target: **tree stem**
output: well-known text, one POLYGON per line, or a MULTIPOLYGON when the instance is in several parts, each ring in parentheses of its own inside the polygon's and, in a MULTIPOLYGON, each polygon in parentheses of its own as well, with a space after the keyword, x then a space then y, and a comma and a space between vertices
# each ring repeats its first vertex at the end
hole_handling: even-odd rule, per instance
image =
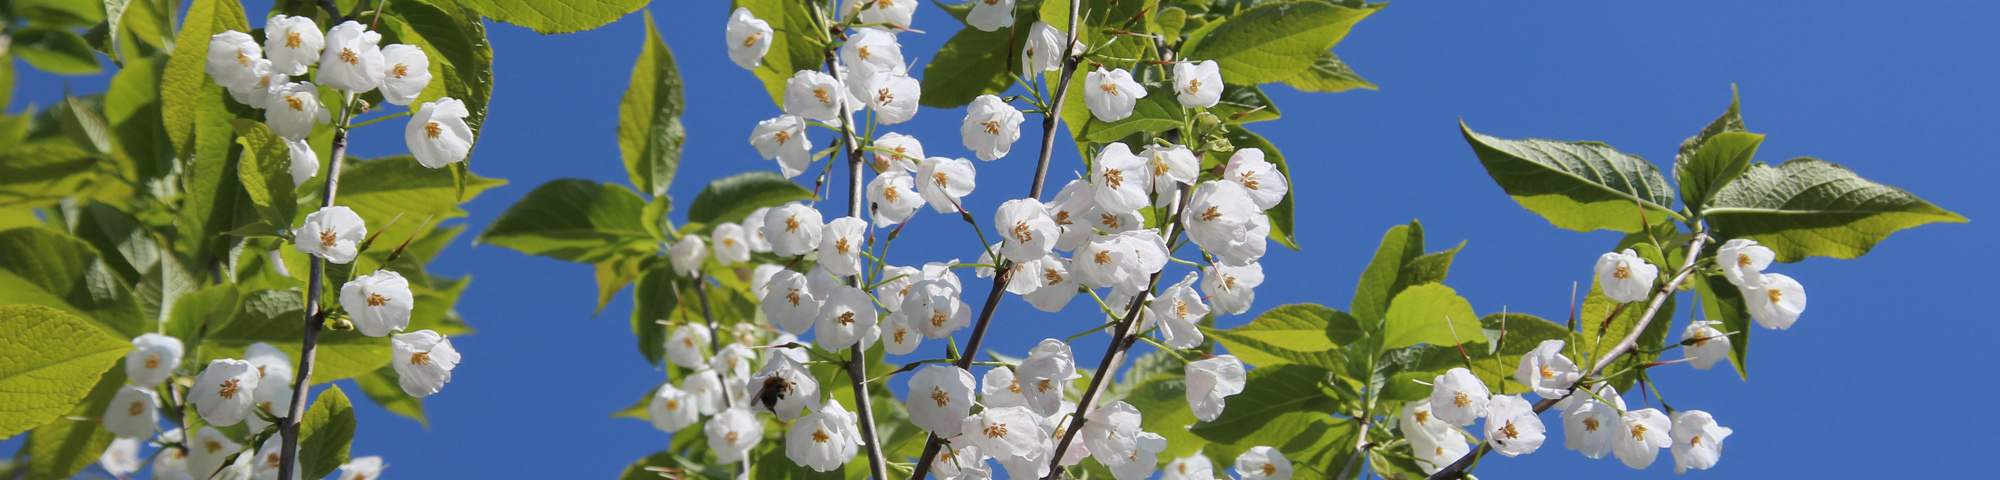
MULTIPOLYGON (((324 277, 325 259, 317 255, 310 255, 307 297, 304 319, 304 331, 299 362, 295 377, 292 398, 286 414, 280 421, 281 453, 281 465, 292 465, 296 463, 300 421, 308 403, 308 389, 316 356, 317 341, 324 324, 322 298, 325 287, 324 277)), ((349 93, 341 106, 341 115, 332 140, 328 173, 323 188, 321 209, 334 205, 348 144, 346 123, 349 119, 349 111, 355 97, 349 93)), ((278 480, 292 480, 292 468, 280 468, 278 480)))
MULTIPOLYGON (((866 453, 869 458, 872 477, 877 480, 888 480, 887 463, 878 438, 867 381, 866 363, 867 359, 865 351, 859 342, 849 348, 849 357, 846 368, 854 394, 854 405, 866 453)), ((842 116, 841 133, 848 166, 849 179, 847 216, 860 219, 865 200, 862 195, 864 162, 854 129, 853 106, 843 102, 840 112, 842 116)), ((830 50, 824 54, 826 68, 836 81, 841 81, 836 54, 830 50)), ((859 274, 845 278, 849 287, 859 288, 859 274)))

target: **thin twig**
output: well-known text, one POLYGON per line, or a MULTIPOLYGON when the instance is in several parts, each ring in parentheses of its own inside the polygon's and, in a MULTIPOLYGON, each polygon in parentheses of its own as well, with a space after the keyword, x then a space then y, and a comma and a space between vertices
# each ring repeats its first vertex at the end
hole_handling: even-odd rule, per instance
MULTIPOLYGON (((706 280, 698 274, 694 279, 696 292, 702 309, 702 313, 710 331, 711 351, 711 358, 721 353, 722 349, 720 343, 724 333, 719 329, 719 325, 713 316, 705 290, 706 280)), ((735 397, 730 394, 727 379, 723 372, 718 370, 713 372, 718 378, 718 384, 727 408, 735 408, 735 397)), ((750 460, 746 457, 740 461, 743 474, 748 475, 751 467, 750 460)), ((674 294, 678 295, 677 289, 674 294)))
MULTIPOLYGON (((321 300, 324 288, 324 258, 318 255, 309 255, 309 283, 304 318, 304 330, 298 368, 296 372, 292 398, 286 414, 280 421, 281 453, 281 465, 292 465, 296 462, 300 421, 307 405, 311 375, 316 358, 317 339, 324 323, 321 300)), ((340 119, 332 140, 329 167, 322 194, 322 209, 334 205, 348 144, 346 124, 350 121, 350 108, 355 99, 353 94, 343 96, 340 119)), ((292 480, 293 470, 280 468, 279 480, 292 480)), ((330 5, 330 0, 323 0, 323 4, 330 5)))
MULTIPOLYGON (((849 357, 846 368, 854 394, 854 403, 865 449, 869 458, 872 477, 877 480, 888 480, 886 459, 881 449, 873 413, 866 369, 867 357, 861 343, 857 343, 849 347, 849 357)), ((849 175, 848 216, 859 219, 865 201, 862 195, 864 162, 854 130, 853 106, 843 102, 840 111, 843 121, 840 128, 847 157, 849 175)), ((826 68, 837 83, 841 80, 835 52, 828 50, 824 55, 826 68)), ((857 275, 847 277, 848 287, 859 287, 859 279, 857 275)))

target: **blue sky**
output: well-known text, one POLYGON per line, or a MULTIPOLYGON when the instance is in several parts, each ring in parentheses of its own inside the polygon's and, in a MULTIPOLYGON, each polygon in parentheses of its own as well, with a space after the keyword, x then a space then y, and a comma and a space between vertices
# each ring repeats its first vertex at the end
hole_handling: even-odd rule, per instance
MULTIPOLYGON (((1915 476, 1956 472, 1968 465, 1941 460, 1992 452, 1988 433, 2000 425, 1965 402, 2000 394, 1969 366, 1987 364, 1988 276, 2000 263, 1970 247, 2000 235, 1985 223, 2000 213, 1992 197, 1999 122, 2000 32, 1990 27, 2000 7, 1986 2, 1767 2, 1569 3, 1398 2, 1360 24, 1335 52, 1383 90, 1310 95, 1279 86, 1267 89, 1285 118, 1251 126, 1285 152, 1296 184, 1302 252, 1273 248, 1254 312, 1292 302, 1347 305, 1359 273, 1386 227, 1422 219, 1433 251, 1467 240, 1448 283, 1484 314, 1502 309, 1560 319, 1574 282, 1591 282, 1590 264, 1618 237, 1562 231, 1512 202, 1491 181, 1456 131, 1457 121, 1494 136, 1601 141, 1664 165, 1680 142, 1722 111, 1737 84, 1749 130, 1768 135, 1759 159, 1768 163, 1805 155, 1841 163, 1876 181, 1905 188, 1974 222, 1905 230, 1857 261, 1814 259, 1775 268, 1804 282, 1814 301, 1791 331, 1756 330, 1747 384, 1725 369, 1665 368, 1655 377, 1677 407, 1708 410, 1734 431, 1719 468, 1689 475, 1714 478, 1915 476)), ((667 444, 668 437, 640 421, 608 418, 662 380, 634 351, 624 294, 593 319, 595 288, 591 268, 470 243, 469 234, 443 253, 433 270, 476 277, 457 309, 480 333, 454 340, 465 358, 448 388, 428 400, 430 430, 362 402, 354 455, 385 455, 395 477, 606 477, 667 444)), ((595 31, 547 37, 510 25, 491 25, 497 80, 488 122, 471 164, 475 173, 511 181, 466 206, 474 233, 537 184, 565 176, 626 183, 616 144, 616 109, 642 38, 643 21, 636 14, 595 31)), ((657 2, 653 8, 688 85, 687 146, 671 193, 683 207, 706 182, 742 171, 775 169, 745 141, 752 125, 778 112, 751 75, 727 61, 722 41, 726 2, 657 2)), ((1069 335, 1099 321, 1081 306, 1050 316, 1011 299, 1004 303, 988 346, 1018 355, 1044 337, 1069 335)), ((1539 453, 1520 458, 1489 457, 1477 472, 1492 479, 1553 471, 1651 477, 1672 476, 1670 458, 1638 473, 1611 459, 1593 461, 1561 448, 1559 435, 1539 453)), ((980 165, 979 185, 967 208, 980 213, 1026 191, 1039 124, 1032 122, 1014 156, 980 165)), ((901 259, 971 258, 978 240, 948 217, 926 212, 899 245, 901 259)), ((926 109, 911 122, 891 129, 920 137, 932 155, 968 156, 955 131, 963 111, 926 109)), ((934 33, 902 35, 906 55, 924 64, 958 24, 932 5, 920 7, 916 27, 934 33)), ((102 90, 102 78, 70 79, 23 71, 15 102, 49 105, 68 83, 78 91, 102 90)), ((368 157, 403 153, 399 129, 378 127, 356 133, 352 154, 368 157)), ((1081 163, 1060 144, 1050 179, 1059 187, 1081 163)), ((1101 335, 1076 346, 1080 363, 1096 363, 1104 342, 1101 335)), ((1231 327, 1252 317, 1222 318, 1231 327)))

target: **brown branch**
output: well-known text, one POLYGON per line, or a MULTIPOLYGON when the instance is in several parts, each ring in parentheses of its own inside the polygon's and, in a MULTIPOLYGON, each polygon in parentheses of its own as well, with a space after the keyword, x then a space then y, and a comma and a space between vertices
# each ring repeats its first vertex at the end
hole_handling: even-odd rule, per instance
MULTIPOLYGON (((886 459, 878 439, 869 388, 867 384, 866 355, 861 343, 857 342, 849 348, 849 359, 845 365, 854 393, 854 404, 865 449, 869 458, 872 477, 877 480, 888 480, 886 459)), ((864 161, 854 130, 853 106, 843 102, 840 111, 842 118, 841 130, 849 171, 848 216, 859 219, 865 201, 862 194, 864 161)), ((826 69, 837 82, 841 81, 835 51, 829 50, 824 53, 826 69)), ((848 276, 846 280, 849 287, 859 287, 859 275, 848 276)))
MULTIPOLYGON (((281 465, 292 465, 296 463, 300 422, 307 406, 308 390, 315 361, 318 336, 323 327, 325 315, 321 300, 323 295, 325 259, 318 255, 309 255, 309 284, 304 319, 304 331, 300 356, 291 401, 286 414, 279 422, 279 434, 281 438, 281 465)), ((323 187, 321 208, 332 206, 335 200, 348 142, 346 124, 350 119, 349 109, 356 97, 351 94, 343 96, 340 122, 332 140, 328 173, 323 187)), ((292 480, 293 470, 285 467, 279 471, 279 480, 292 480)))

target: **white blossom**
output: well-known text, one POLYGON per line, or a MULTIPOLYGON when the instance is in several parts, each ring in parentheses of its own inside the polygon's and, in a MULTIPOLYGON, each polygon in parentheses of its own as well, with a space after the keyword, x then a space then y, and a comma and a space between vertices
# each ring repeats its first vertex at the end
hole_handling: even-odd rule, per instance
POLYGON ((321 102, 318 96, 318 87, 309 82, 290 82, 270 88, 265 105, 266 123, 274 134, 289 140, 303 140, 310 135, 315 125, 329 123, 331 119, 330 113, 321 102))
POLYGON ((289 76, 273 72, 271 61, 260 58, 252 61, 248 74, 253 80, 245 84, 226 87, 232 98, 239 103, 260 109, 269 108, 270 93, 274 80, 278 86, 289 82, 289 76))
POLYGON ((1140 155, 1148 160, 1152 175, 1150 182, 1151 190, 1156 199, 1154 206, 1164 208, 1177 200, 1177 186, 1182 185, 1193 185, 1200 172, 1200 159, 1184 146, 1178 145, 1164 147, 1156 145, 1147 145, 1140 155))
POLYGON ((391 335, 392 359, 391 363, 400 377, 399 382, 404 391, 411 396, 421 398, 437 393, 451 378, 451 372, 462 359, 447 337, 430 330, 419 330, 414 332, 391 335))
POLYGON ((986 462, 987 456, 967 437, 960 436, 951 440, 941 452, 932 458, 932 474, 943 480, 986 480, 992 478, 991 466, 986 462))
POLYGON ((132 339, 134 349, 128 352, 125 358, 126 375, 132 383, 145 387, 152 387, 167 379, 179 365, 184 351, 183 343, 177 338, 153 333, 144 333, 132 339))
POLYGON ((920 0, 843 0, 843 19, 852 14, 861 24, 888 24, 900 28, 909 28, 919 1, 920 0))
POLYGON ((1236 151, 1225 166, 1223 178, 1244 187, 1254 201, 1259 210, 1269 210, 1281 202, 1289 190, 1288 180, 1273 164, 1266 161, 1264 152, 1257 148, 1243 148, 1236 151))
POLYGON ((772 44, 772 36, 775 32, 766 21, 756 18, 748 8, 738 7, 732 13, 726 28, 729 56, 734 63, 747 70, 753 70, 761 65, 761 60, 768 52, 772 44))
POLYGON ((906 317, 906 321, 929 338, 948 338, 952 332, 970 325, 970 307, 959 298, 960 290, 955 283, 936 279, 928 279, 917 282, 910 287, 898 312, 906 317))
POLYGON ((1623 252, 1607 253, 1597 258, 1597 286, 1604 291, 1604 297, 1618 303, 1635 302, 1645 300, 1647 295, 1653 293, 1653 280, 1660 277, 1660 268, 1639 257, 1639 253, 1628 248, 1623 252))
POLYGON ((347 463, 340 466, 335 480, 373 480, 379 478, 381 471, 387 467, 379 456, 366 456, 352 459, 347 463))
POLYGON ((669 383, 662 385, 657 389, 648 405, 648 418, 655 428, 668 433, 676 432, 698 421, 698 408, 694 403, 690 395, 669 383))
POLYGON ((1076 371, 1073 354, 1068 344, 1056 339, 1043 339, 1021 363, 1015 373, 1022 384, 1022 394, 1027 400, 1028 407, 1038 414, 1050 415, 1056 412, 1062 401, 1065 388, 1070 381, 1080 377, 1076 371))
POLYGON ((1093 163, 1092 182, 1094 186, 1093 206, 1113 214, 1127 214, 1132 213, 1148 205, 1152 178, 1149 161, 1134 154, 1127 145, 1121 142, 1113 142, 1104 147, 1093 163))
MULTIPOLYGON (((1023 77, 1032 77, 1039 72, 1059 71, 1062 65, 1064 45, 1070 43, 1067 34, 1042 21, 1036 21, 1029 28, 1022 54, 1023 77)), ((1079 41, 1077 45, 1071 45, 1071 55, 1081 54, 1082 45, 1079 41)))
POLYGON ((416 109, 405 129, 405 140, 410 152, 423 165, 430 168, 441 168, 466 159, 473 145, 474 135, 465 119, 470 114, 462 101, 454 98, 444 97, 435 101, 422 104, 416 109))
POLYGON ((750 142, 764 159, 777 159, 782 174, 787 178, 797 177, 812 162, 811 141, 806 135, 805 130, 807 123, 804 118, 797 115, 784 115, 759 122, 752 132, 750 142))
POLYGON ((1130 72, 1122 68, 1109 70, 1100 67, 1086 75, 1084 84, 1085 104, 1096 119, 1105 122, 1114 122, 1122 120, 1130 116, 1138 101, 1147 95, 1145 88, 1132 79, 1130 72))
POLYGON ((400 273, 389 270, 379 270, 373 273, 348 282, 341 287, 340 300, 358 331, 367 336, 380 337, 408 328, 415 301, 408 282, 400 273))
POLYGON ((669 248, 668 257, 671 264, 675 271, 681 275, 691 277, 698 276, 702 266, 708 255, 707 244, 700 235, 690 234, 684 236, 669 248))
POLYGON ((886 152, 878 151, 874 153, 874 161, 878 169, 885 172, 897 168, 909 172, 914 172, 918 169, 918 165, 925 157, 923 147, 920 141, 914 137, 896 132, 890 132, 883 135, 872 143, 873 147, 890 151, 886 152))
POLYGON ((1621 413, 1625 405, 1617 390, 1607 384, 1596 389, 1597 396, 1612 402, 1607 404, 1581 391, 1563 402, 1569 404, 1561 413, 1564 428, 1565 448, 1575 450, 1592 459, 1598 459, 1610 454, 1617 437, 1626 433, 1621 413))
MULTIPOLYGON (((710 360, 709 368, 726 375, 728 380, 735 382, 740 382, 751 376, 752 363, 757 357, 745 344, 731 342, 723 345, 710 360)), ((740 389, 730 388, 731 392, 740 396, 744 394, 740 389)))
POLYGON ((992 32, 1013 26, 1015 21, 1014 9, 1016 4, 1015 0, 981 0, 972 2, 972 8, 966 16, 965 20, 969 25, 982 31, 992 32))
POLYGON ((861 253, 865 247, 868 226, 866 222, 856 217, 839 217, 825 224, 818 248, 818 265, 822 267, 829 273, 836 276, 850 276, 858 274, 862 268, 861 253))
POLYGON ((1468 370, 1464 368, 1452 368, 1442 375, 1437 376, 1433 382, 1433 391, 1429 399, 1437 418, 1453 425, 1462 426, 1470 425, 1487 413, 1490 392, 1485 384, 1468 370))
POLYGON ((1536 394, 1546 399, 1560 399, 1566 397, 1569 388, 1582 374, 1577 365, 1561 353, 1565 345, 1563 340, 1543 340, 1536 348, 1524 355, 1514 375, 1516 381, 1531 388, 1536 394))
POLYGON ((750 450, 760 442, 763 436, 763 421, 748 410, 738 407, 723 410, 710 419, 704 428, 709 448, 715 455, 718 463, 734 463, 744 460, 750 450))
POLYGON ((1146 289, 1152 273, 1160 271, 1168 261, 1164 242, 1155 230, 1143 229, 1111 235, 1094 235, 1087 244, 1077 248, 1071 269, 1078 283, 1094 288, 1112 287, 1115 294, 1131 295, 1146 289))
MULTIPOLYGON (((1532 453, 1538 449, 1546 439, 1544 425, 1534 410, 1532 403, 1523 399, 1518 395, 1498 395, 1491 398, 1484 426, 1486 437, 1492 445, 1495 452, 1511 457, 1532 453)), ((1433 406, 1437 404, 1433 395, 1433 406)))
POLYGON ((1775 259, 1775 252, 1753 240, 1745 239, 1731 239, 1718 248, 1717 263, 1727 280, 1740 287, 1745 287, 1758 284, 1763 270, 1775 259))
POLYGON ((106 430, 122 438, 150 438, 156 427, 158 420, 158 397, 152 390, 137 386, 125 385, 120 387, 104 411, 102 417, 102 424, 106 430))
POLYGON ((244 360, 250 363, 258 372, 259 382, 258 390, 263 390, 267 387, 263 383, 269 382, 284 385, 292 383, 293 377, 290 356, 267 343, 257 342, 246 347, 244 360))
POLYGON ((961 430, 980 450, 1003 460, 1009 457, 1028 457, 1038 453, 1045 456, 1051 454, 1051 434, 1041 425, 1042 417, 1025 407, 1011 406, 1007 407, 991 407, 962 419, 961 430))
POLYGON ((1235 182, 1209 181, 1196 187, 1182 216, 1189 237, 1204 250, 1215 256, 1218 263, 1239 266, 1256 262, 1266 252, 1267 220, 1258 210, 1248 191, 1235 182))
POLYGON ((749 245, 752 252, 768 253, 773 251, 773 247, 764 235, 763 228, 767 213, 773 209, 770 207, 760 207, 747 215, 741 222, 745 231, 745 240, 749 245))
POLYGON ((779 270, 772 275, 767 287, 769 291, 760 302, 763 311, 770 320, 786 332, 794 334, 802 334, 810 329, 822 302, 812 295, 807 285, 807 278, 802 274, 789 270, 779 270))
POLYGON ((1189 456, 1176 458, 1170 461, 1164 469, 1163 480, 1216 480, 1213 471, 1214 466, 1211 460, 1199 450, 1189 456))
POLYGON ((382 49, 382 54, 387 65, 380 88, 386 102, 398 105, 407 105, 416 99, 429 84, 433 78, 428 69, 430 63, 426 54, 420 47, 402 44, 392 44, 382 49))
POLYGON ((971 193, 976 185, 976 171, 971 161, 963 158, 929 157, 921 163, 915 176, 917 193, 938 213, 955 213, 960 212, 959 199, 971 193))
POLYGON ((994 225, 1003 240, 1000 252, 1006 259, 1018 262, 1027 262, 1041 259, 1049 254, 1060 232, 1058 226, 1047 214, 1042 204, 1033 197, 1005 201, 996 211, 994 225))
POLYGON ((1254 289, 1264 281, 1264 275, 1260 264, 1255 261, 1243 266, 1234 266, 1219 264, 1203 268, 1202 291, 1212 303, 1213 310, 1218 313, 1241 314, 1248 311, 1255 299, 1254 289))
POLYGON ((1694 321, 1683 331, 1682 342, 1693 340, 1692 344, 1686 345, 1683 349, 1692 366, 1702 370, 1709 370, 1716 364, 1726 360, 1731 350, 1731 339, 1714 326, 1722 323, 1714 321, 1694 321))
POLYGON ((187 395, 187 402, 194 405, 196 411, 209 425, 228 426, 237 424, 250 414, 253 403, 253 392, 258 386, 259 374, 250 362, 233 359, 217 359, 212 361, 196 378, 187 395))
POLYGON ((1209 108, 1217 104, 1224 89, 1224 85, 1217 63, 1211 59, 1199 62, 1183 62, 1175 64, 1173 71, 1175 90, 1179 102, 1186 108, 1209 108))
POLYGON ((253 64, 263 58, 263 50, 250 35, 233 30, 211 35, 205 62, 205 70, 219 86, 235 88, 246 88, 256 83, 260 78, 252 69, 253 64))
POLYGON ((1204 336, 1197 325, 1209 312, 1209 307, 1202 302, 1200 294, 1196 293, 1194 284, 1200 279, 1196 272, 1189 272, 1181 281, 1162 291, 1157 299, 1150 301, 1149 307, 1162 324, 1161 330, 1165 337, 1165 343, 1172 347, 1182 349, 1191 349, 1199 347, 1204 340, 1204 336))
POLYGON ((1675 459, 1675 470, 1677 474, 1685 473, 1689 469, 1705 470, 1714 466, 1719 460, 1724 440, 1733 433, 1732 429, 1718 425, 1709 413, 1699 410, 1688 410, 1675 413, 1670 434, 1672 441, 1671 450, 1675 459))
POLYGON ((750 246, 745 238, 746 233, 743 227, 737 223, 725 222, 717 225, 710 233, 714 241, 714 255, 717 262, 724 265, 748 262, 751 257, 750 246))
POLYGON ((919 207, 925 205, 926 201, 918 192, 915 185, 916 180, 910 173, 900 169, 891 169, 878 175, 868 183, 868 197, 871 203, 871 216, 876 227, 880 228, 901 223, 910 218, 919 207))
POLYGON ((1789 328, 1799 317, 1807 306, 1807 296, 1801 284, 1789 276, 1773 273, 1761 274, 1758 282, 1741 288, 1748 309, 1758 324, 1768 328, 1783 330, 1789 328))
POLYGON ((1271 447, 1265 446, 1257 446, 1251 448, 1236 459, 1234 469, 1241 480, 1287 480, 1293 476, 1293 468, 1290 462, 1282 453, 1271 447))
POLYGON ((1232 355, 1220 355, 1188 363, 1184 370, 1187 381, 1186 395, 1191 409, 1197 418, 1203 421, 1212 421, 1224 411, 1227 397, 1242 393, 1246 382, 1246 372, 1242 363, 1232 355))
MULTIPOLYGON (((880 325, 885 353, 892 355, 905 355, 914 351, 920 344, 924 336, 909 321, 907 316, 899 312, 893 312, 883 318, 880 325)), ((888 303, 885 298, 885 305, 897 305, 901 302, 888 303)))
POLYGON ((954 365, 931 364, 919 369, 909 380, 909 393, 906 402, 911 423, 942 438, 951 438, 959 435, 963 426, 961 422, 967 415, 974 401, 975 381, 970 373, 954 365))
POLYGON ((781 257, 799 256, 815 250, 819 245, 824 226, 821 215, 817 210, 796 202, 789 202, 779 207, 771 209, 764 217, 761 231, 765 239, 771 243, 773 253, 781 257))
POLYGON ((1145 228, 1144 223, 1145 219, 1138 210, 1122 214, 1115 214, 1099 208, 1092 208, 1084 218, 1088 221, 1088 226, 1098 232, 1114 234, 1137 230, 1145 228))
POLYGON ((387 64, 379 45, 381 35, 354 21, 347 21, 332 28, 326 35, 317 80, 322 84, 344 91, 357 94, 377 88, 383 79, 387 64))
POLYGON ((828 74, 814 70, 799 70, 786 82, 784 111, 788 114, 828 123, 839 123, 841 119, 841 110, 847 97, 847 93, 841 81, 828 74))
POLYGON ((880 334, 876 307, 872 298, 860 288, 843 285, 834 289, 821 308, 816 321, 817 334, 815 340, 820 347, 828 351, 839 351, 858 344, 871 333, 880 334))
POLYGON ((1673 443, 1670 437, 1671 422, 1668 416, 1653 408, 1627 411, 1622 417, 1626 432, 1619 432, 1613 445, 1614 452, 1619 459, 1628 466, 1637 469, 1644 469, 1652 464, 1661 449, 1669 446, 1673 443))
POLYGON ((786 456, 797 464, 821 472, 828 472, 838 469, 856 456, 859 446, 863 441, 859 434, 855 416, 844 409, 837 399, 827 402, 825 408, 801 418, 792 424, 787 435, 786 456))
POLYGON ((705 352, 712 338, 710 330, 704 325, 697 323, 689 322, 681 325, 673 332, 665 342, 666 357, 671 363, 685 368, 694 369, 705 365, 705 352))
MULTIPOLYGON (((254 459, 250 459, 253 475, 256 480, 276 480, 280 477, 282 466, 282 437, 274 435, 267 438, 255 453, 254 459)), ((296 449, 294 459, 291 468, 291 478, 301 478, 301 467, 296 449)), ((239 457, 237 462, 243 462, 247 460, 239 457)))
POLYGON ((1432 474, 1470 451, 1464 433, 1459 427, 1435 418, 1428 399, 1419 399, 1405 404, 1400 416, 1400 425, 1417 458, 1418 465, 1423 468, 1426 474, 1432 474))
POLYGON ((749 377, 749 387, 759 393, 767 389, 774 389, 778 395, 777 401, 767 411, 763 402, 752 402, 752 410, 772 412, 779 420, 788 422, 798 418, 804 409, 818 409, 820 392, 818 382, 805 367, 789 356, 777 355, 764 365, 760 371, 749 377))
POLYGON ((1094 208, 1093 201, 1094 193, 1092 183, 1080 178, 1071 181, 1062 188, 1050 202, 1045 204, 1046 212, 1062 231, 1055 244, 1055 249, 1072 250, 1083 244, 1089 237, 1092 232, 1085 219, 1094 208))
POLYGON ((242 445, 232 441, 214 426, 197 430, 188 446, 189 451, 186 460, 186 471, 200 478, 209 478, 222 468, 224 463, 243 449, 242 445))
POLYGON ((1016 406, 1026 407, 1027 403, 1018 379, 1011 367, 1003 366, 997 366, 987 371, 981 378, 981 393, 980 402, 984 407, 993 408, 1016 406))
POLYGON ((317 175, 320 166, 317 154, 312 150, 310 145, 307 141, 286 139, 285 143, 288 149, 289 171, 294 181, 295 188, 301 186, 308 180, 317 175))
POLYGON ((278 73, 295 76, 307 74, 310 66, 318 62, 325 44, 325 36, 310 16, 289 16, 280 14, 269 18, 265 26, 264 52, 273 63, 273 70, 278 73))
POLYGON ((1021 112, 996 96, 988 94, 976 97, 969 105, 960 130, 964 147, 974 151, 980 160, 991 161, 1008 155, 1013 143, 1021 138, 1020 125, 1026 119, 1021 112))
POLYGON ((122 437, 113 440, 99 457, 98 464, 108 473, 115 477, 124 478, 128 477, 143 466, 142 460, 138 456, 138 451, 143 438, 128 438, 122 437))
MULTIPOLYGON (((859 80, 869 79, 879 73, 905 73, 907 67, 895 33, 886 29, 874 27, 861 27, 851 30, 840 50, 840 60, 853 74, 852 79, 859 80)), ((857 91, 854 96, 866 98, 866 93, 857 91)), ((855 83, 868 83, 851 81, 850 86, 855 83)))
MULTIPOLYGON (((1167 439, 1157 434, 1149 432, 1140 432, 1135 436, 1136 442, 1135 447, 1131 453, 1126 456, 1123 463, 1110 467, 1115 480, 1144 480, 1150 478, 1157 469, 1158 461, 1158 454, 1164 451, 1167 446, 1167 439)), ((1106 458, 1099 454, 1100 461, 1106 458)))
POLYGON ((1142 419, 1140 411, 1135 407, 1123 401, 1117 401, 1084 414, 1086 421, 1079 430, 1077 438, 1100 462, 1108 466, 1116 467, 1130 461, 1136 453, 1139 430, 1142 419))
POLYGON ((1024 299, 1039 310, 1053 313, 1062 310, 1078 293, 1077 282, 1070 272, 1070 261, 1054 254, 1048 254, 1043 259, 1031 263, 1024 263, 1024 269, 1015 274, 1015 280, 1024 279, 1033 283, 1034 287, 1031 292, 1024 294, 1024 299))
POLYGON ((902 72, 878 72, 855 84, 864 85, 865 91, 859 96, 875 114, 875 121, 881 125, 892 125, 908 121, 917 113, 922 91, 920 81, 902 72))
POLYGON ((725 402, 721 391, 722 387, 721 379, 717 373, 704 365, 699 368, 695 368, 693 373, 684 378, 680 387, 682 391, 687 393, 700 415, 712 415, 724 408, 725 402))

